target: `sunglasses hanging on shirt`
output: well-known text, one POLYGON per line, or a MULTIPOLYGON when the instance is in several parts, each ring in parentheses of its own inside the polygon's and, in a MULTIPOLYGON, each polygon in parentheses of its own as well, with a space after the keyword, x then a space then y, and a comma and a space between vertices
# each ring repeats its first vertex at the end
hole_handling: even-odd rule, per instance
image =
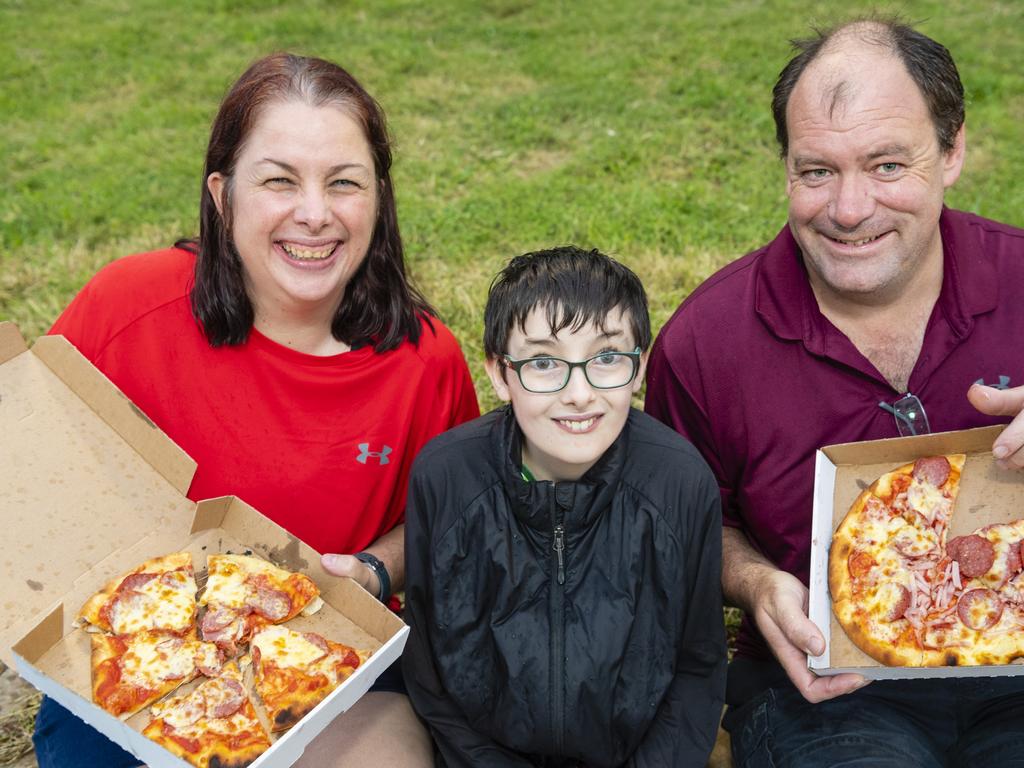
POLYGON ((927 434, 931 432, 926 412, 919 398, 909 392, 902 397, 892 403, 878 402, 879 407, 893 414, 900 436, 914 436, 927 434))

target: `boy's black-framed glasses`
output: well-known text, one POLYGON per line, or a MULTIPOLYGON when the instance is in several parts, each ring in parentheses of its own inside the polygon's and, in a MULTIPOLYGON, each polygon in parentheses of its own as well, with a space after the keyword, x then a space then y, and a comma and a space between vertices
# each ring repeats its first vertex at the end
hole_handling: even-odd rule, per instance
POLYGON ((502 360, 503 364, 516 373, 523 388, 528 392, 548 394, 560 391, 568 384, 573 368, 581 368, 588 383, 596 389, 615 389, 631 384, 638 371, 641 350, 639 346, 633 352, 605 351, 582 361, 574 362, 551 356, 538 356, 516 361, 506 354, 502 360))

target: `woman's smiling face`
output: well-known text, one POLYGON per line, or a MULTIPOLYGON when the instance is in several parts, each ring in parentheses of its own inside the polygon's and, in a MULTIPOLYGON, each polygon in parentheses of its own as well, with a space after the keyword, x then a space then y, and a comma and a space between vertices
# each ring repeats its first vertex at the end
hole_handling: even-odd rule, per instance
POLYGON ((359 123, 338 105, 312 106, 298 99, 273 102, 264 107, 238 155, 232 177, 212 173, 206 182, 223 216, 227 204, 231 238, 244 266, 247 291, 258 318, 269 313, 321 311, 330 318, 341 301, 348 283, 365 258, 374 232, 378 205, 378 187, 371 149, 359 123))

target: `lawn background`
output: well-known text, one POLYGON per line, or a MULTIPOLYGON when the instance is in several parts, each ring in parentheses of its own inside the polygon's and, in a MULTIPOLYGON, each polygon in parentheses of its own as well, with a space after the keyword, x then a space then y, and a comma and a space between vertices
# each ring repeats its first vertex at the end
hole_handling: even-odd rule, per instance
POLYGON ((482 307, 490 279, 512 255, 565 242, 603 249, 636 269, 649 289, 654 327, 658 329, 681 299, 713 270, 773 237, 785 219, 785 197, 769 108, 770 89, 788 54, 788 40, 819 24, 874 9, 897 11, 948 46, 959 64, 968 95, 968 152, 965 173, 947 199, 952 205, 1024 226, 1024 142, 1024 3, 956 0, 880 6, 854 2, 841 17, 826 3, 745 0, 741 2, 552 3, 504 0, 481 2, 186 2, 101 0, 59 3, 0 0, 0 153, 6 170, 0 202, 0 318, 15 319, 29 338, 43 332, 95 269, 120 255, 162 246, 196 232, 198 191, 209 125, 223 92, 253 58, 280 48, 330 58, 350 69, 386 108, 395 142, 395 182, 410 271, 462 343, 485 408, 496 403, 483 375, 480 340, 482 307))
POLYGON ((787 40, 823 24, 873 10, 899 12, 952 50, 967 91, 968 154, 964 175, 947 199, 951 205, 1024 226, 1024 141, 1024 3, 959 0, 876 4, 848 2, 837 16, 833 4, 784 0, 722 2, 539 2, 500 0, 481 2, 345 2, 225 0, 206 2, 0 0, 0 156, 5 174, 0 195, 0 319, 14 319, 29 338, 44 332, 92 272, 119 255, 165 246, 197 230, 197 201, 208 126, 227 87, 254 57, 279 49, 331 58, 352 71, 386 108, 394 141, 394 176, 410 271, 459 339, 471 366, 484 409, 496 403, 482 371, 480 335, 483 304, 490 279, 513 254, 567 242, 602 249, 629 264, 647 284, 656 330, 691 289, 718 267, 770 239, 785 221, 785 196, 769 107, 773 81, 789 55, 787 40))

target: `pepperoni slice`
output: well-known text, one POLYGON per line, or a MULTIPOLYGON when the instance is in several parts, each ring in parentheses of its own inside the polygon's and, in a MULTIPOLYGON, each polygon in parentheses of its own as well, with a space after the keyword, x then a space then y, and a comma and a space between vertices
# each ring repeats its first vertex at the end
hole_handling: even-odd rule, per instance
POLYGON ((206 611, 200 625, 202 631, 205 639, 207 634, 214 634, 227 627, 236 617, 236 613, 226 608, 216 608, 206 611))
POLYGON ((893 546, 902 554, 908 558, 924 556, 935 550, 937 541, 933 536, 920 532, 912 526, 906 526, 897 533, 892 542, 893 546))
POLYGON ((208 714, 215 718, 225 718, 229 717, 239 710, 245 702, 246 698, 245 690, 240 683, 233 679, 225 677, 220 679, 221 685, 217 692, 218 696, 216 701, 211 702, 207 709, 208 714))
POLYGON ((324 654, 328 653, 330 649, 326 640, 319 634, 311 632, 307 632, 302 634, 308 642, 322 650, 324 654))
POLYGON ((947 553, 958 562, 960 573, 963 577, 972 578, 982 576, 991 569, 995 558, 995 552, 994 547, 990 541, 976 534, 972 534, 965 536, 957 537, 951 541, 947 547, 947 553))
POLYGON ((960 598, 957 605, 957 612, 961 622, 969 628, 980 631, 988 629, 995 625, 1000 619, 1003 609, 1003 603, 998 594, 993 590, 985 588, 980 588, 967 591, 960 598))
POLYGON ((1023 541, 1010 544, 1008 549, 1007 556, 1008 577, 1011 577, 1021 571, 1024 566, 1021 555, 1021 544, 1024 544, 1024 539, 1023 541))
POLYGON ((134 573, 127 576, 122 580, 117 591, 137 591, 154 579, 157 578, 157 574, 151 573, 134 573))
POLYGON ((920 481, 929 483, 937 487, 941 487, 947 480, 949 476, 951 468, 948 460, 942 456, 920 458, 915 462, 912 473, 915 478, 920 481))
POLYGON ((292 607, 290 598, 286 593, 262 585, 256 587, 256 594, 249 598, 248 604, 252 607, 253 611, 272 621, 280 621, 288 616, 292 607))
POLYGON ((893 622, 904 617, 906 610, 910 607, 911 599, 910 591, 903 585, 893 582, 887 582, 879 588, 878 595, 881 605, 889 607, 881 617, 884 621, 893 622))
POLYGON ((860 578, 866 575, 877 563, 869 554, 861 550, 854 550, 850 555, 848 559, 848 566, 850 574, 854 578, 860 578))

